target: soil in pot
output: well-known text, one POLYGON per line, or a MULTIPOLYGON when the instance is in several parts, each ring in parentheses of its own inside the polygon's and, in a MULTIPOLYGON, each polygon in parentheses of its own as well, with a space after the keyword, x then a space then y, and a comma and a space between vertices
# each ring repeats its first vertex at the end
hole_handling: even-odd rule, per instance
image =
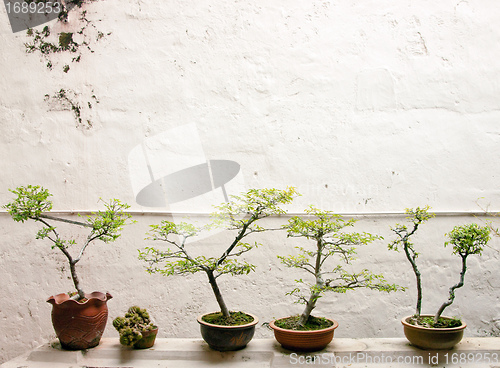
POLYGON ((420 316, 412 316, 407 318, 407 322, 412 325, 424 327, 429 328, 449 328, 460 327, 462 324, 461 320, 456 318, 446 318, 440 317, 437 322, 434 322, 434 316, 429 316, 422 315, 420 316))
POLYGON ((410 316, 404 317, 401 321, 404 327, 404 334, 411 344, 420 348, 424 349, 439 350, 450 349, 460 342, 462 338, 466 324, 454 318, 446 317, 443 316, 439 322, 438 320, 438 327, 429 327, 434 324, 432 323, 433 315, 421 315, 420 317, 410 316))
POLYGON ((314 317, 312 316, 309 318, 304 326, 299 325, 298 323, 300 316, 293 316, 289 317, 285 317, 275 321, 275 326, 285 329, 300 331, 321 330, 331 327, 334 323, 333 321, 322 317, 314 317))
POLYGON ((231 317, 228 319, 223 317, 221 313, 211 313, 199 316, 197 320, 200 325, 200 330, 203 338, 212 349, 220 351, 230 351, 242 349, 250 342, 253 337, 255 330, 255 326, 258 322, 258 318, 252 314, 240 312, 230 312, 231 317))
POLYGON ((334 331, 338 326, 337 322, 333 320, 321 317, 313 317, 312 315, 304 326, 299 326, 298 323, 299 316, 293 316, 276 320, 270 323, 270 327, 274 330, 274 334, 277 341, 286 349, 294 351, 318 351, 323 349, 333 340, 334 331))
POLYGON ((250 323, 254 321, 254 317, 248 314, 241 312, 230 312, 230 318, 226 317, 220 312, 215 313, 205 314, 202 318, 203 321, 212 324, 224 326, 233 326, 244 325, 250 323))

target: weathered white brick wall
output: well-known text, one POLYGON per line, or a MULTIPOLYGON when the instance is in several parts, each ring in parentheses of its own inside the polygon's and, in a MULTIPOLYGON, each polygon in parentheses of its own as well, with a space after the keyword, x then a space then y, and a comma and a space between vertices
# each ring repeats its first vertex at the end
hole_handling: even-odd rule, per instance
MULTIPOLYGON (((55 209, 63 211, 98 210, 98 198, 119 198, 132 205, 132 211, 206 211, 207 198, 151 209, 135 202, 136 185, 148 183, 147 166, 131 167, 134 149, 141 146, 147 154, 153 179, 159 179, 173 165, 187 168, 191 159, 232 160, 242 168, 231 188, 296 186, 302 195, 290 209, 298 213, 309 204, 343 213, 391 212, 428 204, 436 211, 478 212, 477 198, 499 210, 499 68, 500 4, 496 1, 302 1, 298 0, 252 1, 127 1, 107 0, 85 5, 88 19, 107 36, 91 45, 94 52, 84 51, 80 63, 71 63, 66 54, 52 56, 53 70, 47 70, 45 58, 25 52, 24 43, 30 41, 24 32, 12 34, 4 8, 0 6, 0 106, 2 174, 0 181, 0 204, 13 198, 7 189, 30 183, 46 186, 54 195, 55 209), (84 122, 77 125, 72 113, 43 98, 63 88, 77 92, 84 122), (154 140, 190 123, 198 135, 185 137, 185 156, 170 150, 171 142, 154 140), (181 162, 163 164, 177 155, 181 162), (69 61, 69 73, 61 69, 69 61)), ((203 275, 172 279, 146 275, 135 250, 149 244, 143 240, 149 224, 160 222, 161 215, 136 215, 137 224, 128 227, 115 245, 95 244, 80 265, 85 288, 112 292, 110 320, 135 303, 148 308, 161 327, 161 337, 197 337, 196 315, 217 308, 203 275)), ((0 215, 0 331, 0 363, 54 337, 46 297, 72 288, 63 258, 44 243, 34 240, 36 224, 14 224, 6 214, 0 215)), ((364 291, 324 297, 316 313, 339 319, 338 337, 402 336, 399 318, 414 311, 414 280, 402 254, 387 252, 386 245, 391 239, 390 225, 403 221, 402 216, 370 216, 359 221, 358 228, 386 237, 361 251, 358 266, 366 266, 409 288, 409 292, 386 295, 364 291)), ((265 245, 249 255, 258 266, 257 273, 234 280, 220 278, 229 306, 256 313, 264 321, 298 312, 302 308, 283 296, 297 275, 284 270, 274 255, 293 249, 282 233, 270 233, 259 238, 265 245)), ((499 332, 499 241, 495 238, 481 259, 471 259, 466 285, 447 314, 464 316, 469 325, 467 333, 473 336, 499 332)), ((459 263, 442 245, 445 233, 456 225, 477 220, 472 216, 440 216, 424 226, 416 241, 422 251, 421 264, 425 272, 424 310, 432 313, 446 297, 447 288, 457 280, 459 263)), ((72 11, 69 24, 50 23, 53 32, 72 32, 79 13, 72 11)), ((219 254, 219 239, 228 241, 230 235, 220 234, 202 243, 219 254)), ((256 336, 269 337, 272 333, 261 326, 256 336)), ((117 335, 111 326, 105 334, 117 335)), ((273 219, 277 225, 287 219, 273 219)))

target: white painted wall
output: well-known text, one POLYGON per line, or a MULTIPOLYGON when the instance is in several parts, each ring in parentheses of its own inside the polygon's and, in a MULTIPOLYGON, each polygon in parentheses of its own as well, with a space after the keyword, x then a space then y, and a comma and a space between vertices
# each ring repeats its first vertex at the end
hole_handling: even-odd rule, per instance
MULTIPOLYGON (((4 8, 0 6, 0 106, 2 174, 0 181, 0 204, 13 198, 7 189, 30 183, 46 186, 54 195, 55 210, 67 211, 99 209, 98 198, 117 197, 132 205, 132 211, 182 211, 207 212, 205 207, 221 194, 167 207, 143 207, 135 202, 136 189, 150 181, 148 166, 131 166, 131 154, 144 147, 154 180, 200 159, 234 161, 242 167, 230 189, 295 185, 303 195, 289 210, 299 212, 309 204, 342 213, 369 213, 392 212, 427 204, 440 213, 479 211, 476 201, 479 197, 495 211, 500 207, 499 176, 499 69, 500 3, 493 0, 461 1, 302 1, 298 0, 252 1, 127 1, 107 0, 84 6, 97 29, 110 34, 92 46, 94 53, 84 52, 80 63, 72 63, 68 74, 62 71, 67 55, 53 56, 54 70, 48 71, 39 55, 25 53, 23 44, 29 40, 24 32, 12 34, 4 8), (71 112, 43 99, 62 88, 75 90, 83 107, 94 93, 99 101, 92 110, 84 109, 84 117, 94 122, 91 128, 76 125, 71 112), (155 140, 191 123, 197 136, 186 136, 175 151, 169 143, 155 140), (181 157, 177 164, 163 164, 173 157, 181 157)), ((149 308, 161 327, 161 337, 198 337, 195 315, 217 308, 202 275, 169 279, 147 275, 137 259, 137 249, 149 244, 143 240, 149 224, 161 221, 161 216, 140 214, 115 245, 95 244, 80 267, 85 288, 112 292, 110 320, 135 303, 149 308)), ((62 258, 47 245, 34 240, 35 224, 15 224, 4 213, 0 217, 0 331, 0 363, 53 337, 47 296, 72 289, 62 258)), ((294 275, 282 268, 274 255, 290 251, 291 245, 282 234, 272 233, 259 238, 266 245, 251 254, 259 271, 232 284, 221 278, 228 304, 258 314, 263 322, 301 310, 282 294, 293 284, 294 275)), ((402 336, 399 319, 413 310, 414 290, 384 296, 367 292, 325 297, 316 313, 339 319, 338 337, 402 336)), ((469 324, 467 335, 478 336, 499 331, 499 240, 494 239, 481 260, 471 260, 466 282, 449 313, 463 316, 469 324)), ((456 281, 459 262, 440 246, 452 226, 476 220, 467 216, 441 216, 427 223, 418 236, 422 267, 426 270, 424 310, 433 312, 446 296, 446 289, 456 281)), ((391 239, 390 225, 403 221, 402 216, 370 216, 359 222, 359 228, 386 237, 362 252, 359 266, 365 265, 399 283, 413 287, 413 278, 401 254, 387 252, 386 245, 391 239)), ((51 22, 54 31, 71 32, 78 13, 72 12, 69 26, 51 22)), ((204 240, 209 247, 217 247, 220 235, 204 240)), ((256 337, 271 337, 271 332, 260 326, 256 337)), ((111 327, 105 334, 117 335, 111 327)))

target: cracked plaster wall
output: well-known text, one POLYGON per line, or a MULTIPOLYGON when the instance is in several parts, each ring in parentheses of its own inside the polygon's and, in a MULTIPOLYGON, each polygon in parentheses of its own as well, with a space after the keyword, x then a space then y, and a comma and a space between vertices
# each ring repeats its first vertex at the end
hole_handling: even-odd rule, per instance
MULTIPOLYGON (((132 150, 147 139, 186 124, 196 124, 205 158, 231 160, 240 164, 244 188, 296 186, 302 195, 289 210, 299 212, 309 204, 342 213, 391 212, 428 204, 436 211, 480 211, 476 200, 499 210, 499 68, 500 4, 496 1, 299 1, 127 1, 107 0, 86 5, 87 15, 107 35, 64 74, 64 55, 53 56, 54 70, 48 71, 41 56, 24 53, 25 32, 12 34, 4 8, 0 6, 0 107, 2 174, 0 181, 0 203, 11 200, 8 188, 35 182, 49 188, 54 195, 55 209, 65 211, 99 209, 98 198, 117 197, 132 205, 133 211, 151 211, 135 202, 128 158, 132 150), (61 88, 74 89, 82 106, 94 93, 100 102, 85 112, 93 127, 76 124, 72 113, 43 100, 61 88)), ((160 337, 199 337, 195 315, 217 308, 202 275, 170 279, 147 275, 136 257, 148 225, 160 221, 160 216, 141 215, 114 245, 94 245, 80 265, 85 288, 111 291, 110 320, 134 303, 148 308, 161 327, 160 337)), ((0 363, 53 338, 47 296, 71 289, 63 259, 47 245, 34 240, 35 224, 14 224, 4 213, 0 217, 0 294, 0 363)), ((386 245, 391 239, 390 225, 403 221, 402 216, 371 216, 361 220, 357 227, 386 237, 360 252, 359 266, 367 266, 410 288, 408 293, 381 295, 368 292, 326 296, 316 313, 339 319, 339 337, 402 336, 399 318, 414 311, 413 278, 401 254, 387 252, 386 245)), ((283 269, 274 255, 291 251, 291 245, 282 234, 272 233, 259 238, 265 245, 251 254, 258 271, 231 284, 221 278, 228 304, 258 314, 263 322, 301 310, 283 295, 299 276, 283 269)), ((449 313, 465 317, 470 337, 498 333, 500 316, 499 295, 499 241, 495 238, 481 260, 472 259, 466 283, 449 313)), ((458 275, 458 263, 442 245, 445 233, 455 225, 478 220, 469 216, 441 216, 425 224, 416 240, 422 249, 421 264, 426 271, 424 311, 435 310, 458 275)), ((221 234, 202 243, 217 253, 219 241, 229 237, 221 234)), ((260 326, 256 337, 271 337, 271 332, 260 326)), ((52 22, 53 31, 68 31, 68 27, 52 22)), ((109 325, 105 335, 117 335, 109 325)))

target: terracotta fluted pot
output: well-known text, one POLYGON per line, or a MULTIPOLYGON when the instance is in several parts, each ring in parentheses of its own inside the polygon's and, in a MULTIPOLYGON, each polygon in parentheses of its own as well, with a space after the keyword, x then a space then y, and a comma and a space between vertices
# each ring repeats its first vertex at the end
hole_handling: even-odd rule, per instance
POLYGON ((52 323, 57 336, 61 344, 62 348, 69 350, 79 350, 91 348, 98 345, 103 334, 108 318, 108 312, 107 301, 113 297, 108 293, 94 292, 86 295, 87 300, 81 303, 71 299, 68 294, 64 293, 52 296, 46 301, 53 305, 52 312, 52 323))
POLYGON ((338 326, 338 322, 332 319, 327 319, 333 323, 330 327, 324 329, 318 330, 300 331, 281 328, 275 325, 275 321, 271 321, 269 325, 274 331, 275 339, 280 343, 283 348, 294 351, 299 351, 310 352, 322 350, 332 341, 334 335, 334 331, 338 326))

